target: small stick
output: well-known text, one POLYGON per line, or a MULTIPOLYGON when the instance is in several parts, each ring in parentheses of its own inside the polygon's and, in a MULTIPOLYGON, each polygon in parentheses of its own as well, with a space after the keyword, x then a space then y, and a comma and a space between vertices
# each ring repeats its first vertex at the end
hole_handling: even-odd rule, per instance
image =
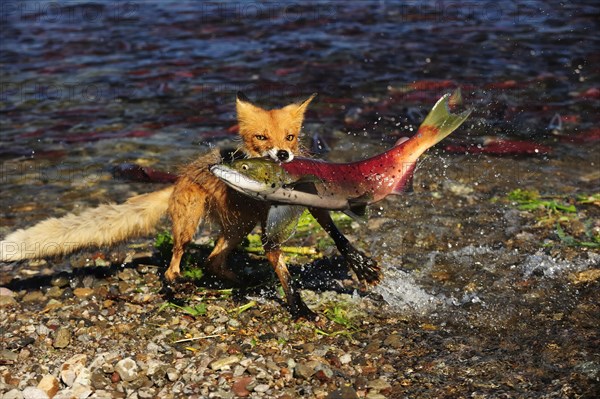
POLYGON ((222 336, 222 334, 216 334, 214 335, 209 335, 205 336, 195 337, 174 341, 174 343, 180 343, 187 342, 204 339, 222 336))

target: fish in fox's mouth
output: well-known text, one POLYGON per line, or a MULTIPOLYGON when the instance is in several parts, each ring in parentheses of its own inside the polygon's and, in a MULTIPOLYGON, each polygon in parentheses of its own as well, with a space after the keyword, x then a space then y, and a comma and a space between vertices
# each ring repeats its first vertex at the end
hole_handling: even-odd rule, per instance
POLYGON ((231 187, 250 196, 258 196, 269 201, 335 210, 350 211, 356 214, 364 213, 365 206, 378 201, 391 194, 400 194, 409 186, 418 159, 426 150, 440 141, 461 125, 467 118, 472 110, 456 114, 450 113, 448 106, 451 97, 448 93, 436 103, 413 137, 400 139, 392 149, 368 159, 351 163, 339 164, 304 158, 294 158, 288 162, 276 162, 269 158, 251 158, 212 166, 210 171, 231 187))

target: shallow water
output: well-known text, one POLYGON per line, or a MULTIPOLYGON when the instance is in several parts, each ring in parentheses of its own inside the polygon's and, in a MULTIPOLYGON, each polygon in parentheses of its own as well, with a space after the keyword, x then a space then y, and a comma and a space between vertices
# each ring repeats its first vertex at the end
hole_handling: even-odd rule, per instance
MULTIPOLYGON (((318 132, 333 149, 327 158, 337 161, 359 159, 389 147, 399 136, 410 135, 437 97, 461 86, 466 105, 475 109, 468 123, 432 152, 417 171, 414 194, 383 201, 368 224, 347 232, 378 259, 389 272, 377 291, 398 311, 438 317, 469 344, 515 351, 514 347, 527 349, 517 361, 526 364, 526 354, 541 353, 532 369, 577 387, 598 383, 600 366, 598 355, 598 280, 576 284, 568 277, 599 265, 598 249, 562 245, 553 226, 538 227, 539 216, 519 212, 505 197, 517 187, 573 200, 577 194, 592 194, 600 191, 600 145, 598 131, 600 96, 598 16, 600 8, 595 1, 564 2, 528 1, 493 2, 317 2, 306 5, 297 2, 198 4, 190 2, 66 2, 9 2, 2 6, 0 157, 1 195, 0 236, 51 216, 152 190, 155 185, 115 181, 109 170, 118 163, 133 162, 171 171, 211 146, 234 144, 234 98, 239 89, 264 106, 279 106, 320 93, 309 109, 304 129, 308 138, 318 132), (500 155, 444 153, 445 145, 481 145, 485 137, 520 140, 549 149, 549 153, 500 155), (552 361, 567 371, 550 369, 552 361)), ((598 206, 578 205, 584 222, 600 228, 598 206)), ((14 268, 5 264, 3 281, 10 281, 14 268)), ((67 260, 57 262, 59 268, 69 268, 67 260)), ((503 351, 493 352, 499 362, 503 351)))

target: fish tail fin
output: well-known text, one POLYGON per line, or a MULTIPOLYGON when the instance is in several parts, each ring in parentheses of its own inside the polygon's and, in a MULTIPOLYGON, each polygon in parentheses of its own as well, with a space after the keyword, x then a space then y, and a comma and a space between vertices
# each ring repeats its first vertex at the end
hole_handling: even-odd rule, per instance
POLYGON ((451 113, 449 109, 450 105, 459 104, 462 99, 459 88, 452 94, 446 94, 438 100, 418 129, 417 135, 430 142, 428 146, 433 146, 443 139, 455 130, 465 121, 472 111, 471 109, 465 111, 461 113, 455 114, 451 113))

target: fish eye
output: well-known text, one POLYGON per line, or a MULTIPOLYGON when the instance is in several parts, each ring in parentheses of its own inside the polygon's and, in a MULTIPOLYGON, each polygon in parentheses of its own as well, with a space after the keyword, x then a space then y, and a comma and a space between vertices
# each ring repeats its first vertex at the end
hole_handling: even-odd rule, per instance
POLYGON ((295 137, 294 135, 290 134, 286 136, 286 140, 289 141, 293 141, 295 137))
POLYGON ((260 134, 256 134, 255 137, 256 139, 260 141, 264 141, 268 139, 267 138, 265 135, 260 134))
POLYGON ((249 168, 248 164, 242 164, 241 166, 242 170, 248 170, 249 168))

